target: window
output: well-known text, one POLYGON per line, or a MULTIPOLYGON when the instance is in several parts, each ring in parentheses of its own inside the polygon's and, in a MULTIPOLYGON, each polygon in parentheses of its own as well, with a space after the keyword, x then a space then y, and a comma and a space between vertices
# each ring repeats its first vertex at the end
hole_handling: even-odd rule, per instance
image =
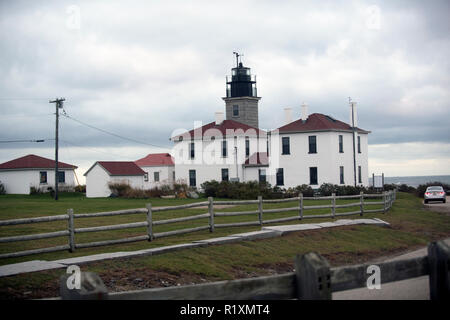
POLYGON ((194 159, 195 157, 195 145, 193 142, 189 144, 189 151, 190 159, 194 159))
POLYGON ((183 141, 183 136, 180 136, 179 138, 179 142, 183 141))
POLYGON ((344 152, 343 147, 343 135, 339 135, 339 153, 343 153, 344 152))
POLYGON ((340 166, 340 184, 344 184, 344 167, 342 166, 340 166))
POLYGON ((358 166, 358 183, 362 183, 362 173, 361 166, 358 166))
POLYGON ((176 177, 175 172, 174 170, 172 174, 173 178, 174 183, 176 179, 176 177))
POLYGON ((237 105, 233 105, 233 117, 238 117, 239 115, 239 106, 237 105))
POLYGON ((250 154, 250 142, 248 137, 246 137, 245 144, 245 148, 246 156, 247 158, 250 154))
POLYGON ((229 181, 229 170, 227 169, 223 169, 221 170, 222 176, 222 181, 229 181))
POLYGON ((317 185, 318 183, 318 178, 317 167, 310 167, 310 185, 317 185))
POLYGON ((222 157, 225 157, 223 158, 227 157, 227 142, 228 141, 224 140, 222 142, 222 157))
POLYGON ((266 148, 267 156, 269 156, 269 140, 267 140, 266 143, 266 148))
POLYGON ((258 170, 259 182, 261 183, 265 183, 267 181, 266 178, 266 169, 260 169, 258 170))
POLYGON ((282 154, 285 155, 290 154, 290 142, 289 137, 283 137, 282 140, 282 154))
POLYGON ((358 149, 358 153, 361 153, 361 149, 360 136, 358 136, 357 141, 358 149))
POLYGON ((310 136, 308 137, 309 139, 309 153, 317 153, 317 147, 316 140, 316 136, 310 136))
POLYGON ((148 173, 145 173, 144 176, 144 181, 148 181, 148 173))
POLYGON ((196 185, 196 171, 194 170, 189 170, 189 184, 191 187, 195 187, 196 185))
POLYGON ((283 168, 278 168, 276 174, 276 185, 279 186, 283 186, 284 184, 284 179, 283 168))
POLYGON ((65 183, 65 172, 63 171, 58 171, 58 183, 65 183))
POLYGON ((40 171, 40 183, 42 184, 46 184, 47 182, 47 173, 46 171, 42 171, 41 173, 40 171))
POLYGON ((159 172, 154 172, 154 180, 155 182, 159 182, 159 177, 160 179, 159 175, 159 172))

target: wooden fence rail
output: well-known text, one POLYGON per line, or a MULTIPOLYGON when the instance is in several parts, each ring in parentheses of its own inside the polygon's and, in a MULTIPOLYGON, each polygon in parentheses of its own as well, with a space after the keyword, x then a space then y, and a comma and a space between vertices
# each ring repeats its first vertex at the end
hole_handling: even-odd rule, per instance
MULTIPOLYGON (((368 269, 375 264, 363 264, 331 268, 326 259, 316 253, 309 253, 295 257, 294 262, 295 272, 277 275, 193 285, 156 288, 112 293, 108 293, 101 279, 97 276, 97 285, 91 286, 91 291, 85 292, 74 290, 70 291, 66 289, 67 276, 61 278, 60 285, 63 299, 95 299, 99 297, 114 300, 218 300, 248 300, 279 299, 326 300, 332 299, 332 293, 359 288, 367 288, 369 277, 373 275, 368 269), (93 296, 92 292, 98 292, 99 288, 103 288, 102 294, 93 296)), ((450 279, 449 275, 450 259, 450 246, 443 241, 439 241, 428 244, 428 255, 423 257, 378 263, 374 265, 379 268, 380 284, 382 286, 387 283, 429 275, 430 299, 448 301, 450 297, 450 279)))
POLYGON ((169 207, 153 208, 150 203, 144 208, 92 213, 81 213, 75 214, 72 209, 68 209, 66 215, 47 216, 43 217, 7 220, 0 221, 0 226, 5 226, 66 220, 68 221, 67 229, 53 232, 19 236, 1 237, 0 243, 4 243, 61 237, 68 236, 68 245, 0 254, 0 258, 8 258, 62 250, 68 250, 72 252, 79 248, 83 248, 141 241, 153 241, 154 239, 206 230, 213 232, 215 228, 224 228, 248 226, 260 226, 275 223, 306 219, 325 218, 332 218, 359 214, 381 212, 385 213, 392 205, 395 200, 396 194, 395 190, 378 194, 364 194, 349 196, 336 196, 333 192, 332 196, 318 197, 304 197, 302 193, 297 197, 285 199, 271 199, 263 200, 261 196, 256 200, 214 201, 211 196, 207 201, 169 207), (116 230, 143 227, 147 229, 146 235, 110 240, 82 243, 75 243, 75 234, 116 230), (75 220, 79 219, 123 215, 140 214, 146 214, 146 221, 102 226, 75 228, 75 220), (208 213, 162 220, 153 220, 153 212, 180 210, 208 206, 208 213), (208 225, 156 233, 152 230, 154 226, 190 221, 200 219, 208 219, 208 225), (258 205, 258 209, 254 210, 230 212, 215 212, 214 205, 254 205, 258 205), (215 223, 215 217, 245 216, 255 216, 255 221, 228 223, 215 223), (285 208, 267 209, 262 208, 264 204, 283 203, 296 202, 298 206, 285 208), (264 214, 296 212, 295 216, 264 220, 264 214), (305 200, 332 200, 330 205, 314 205, 304 206, 305 200), (315 210, 318 209, 331 209, 331 214, 317 214, 305 215, 305 210, 315 210), (359 201, 347 204, 336 204, 336 199, 359 199, 359 201), (336 212, 337 208, 359 207, 358 211, 342 212, 336 212), (382 205, 383 209, 365 209, 363 205, 382 205), (382 201, 363 201, 367 198, 382 198, 382 201))

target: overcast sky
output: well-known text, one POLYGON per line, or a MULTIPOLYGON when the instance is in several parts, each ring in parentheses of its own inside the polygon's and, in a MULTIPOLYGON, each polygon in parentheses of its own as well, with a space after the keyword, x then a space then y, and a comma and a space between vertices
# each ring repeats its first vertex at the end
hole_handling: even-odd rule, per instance
MULTIPOLYGON (((170 150, 169 138, 176 129, 192 129, 195 121, 210 122, 214 120, 214 111, 224 111, 225 79, 235 63, 233 51, 243 52, 242 62, 257 75, 261 129, 273 129, 283 125, 283 108, 292 106, 295 118, 300 117, 300 106, 303 101, 308 103, 309 111, 327 114, 349 123, 348 96, 358 103, 358 126, 372 132, 369 136, 369 176, 373 173, 393 176, 450 174, 450 19, 450 1, 138 1, 0 1, 0 141, 27 139, 54 139, 56 106, 48 100, 65 96, 64 112, 71 117, 88 124, 146 144, 124 140, 98 131, 65 117, 60 120, 60 160, 79 166, 77 173, 81 181, 83 173, 97 160, 135 160, 149 153, 170 150)), ((54 159, 54 140, 47 140, 43 143, 0 143, 0 163, 31 153, 54 159)))

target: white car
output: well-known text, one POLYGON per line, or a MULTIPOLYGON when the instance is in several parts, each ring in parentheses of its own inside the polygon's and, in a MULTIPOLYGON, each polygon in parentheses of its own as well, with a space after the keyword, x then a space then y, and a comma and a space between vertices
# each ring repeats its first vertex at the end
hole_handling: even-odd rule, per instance
POLYGON ((424 196, 424 203, 428 203, 430 201, 441 201, 446 204, 446 193, 443 188, 442 186, 429 186, 426 190, 424 196))

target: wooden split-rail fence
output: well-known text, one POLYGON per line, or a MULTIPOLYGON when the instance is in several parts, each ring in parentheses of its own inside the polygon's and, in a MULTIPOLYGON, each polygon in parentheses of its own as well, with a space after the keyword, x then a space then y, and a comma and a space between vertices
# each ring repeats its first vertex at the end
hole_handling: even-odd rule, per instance
POLYGON ((145 208, 131 209, 107 212, 91 213, 74 213, 73 209, 67 209, 68 214, 30 218, 6 220, 0 220, 0 226, 7 226, 59 221, 67 221, 67 229, 53 232, 5 237, 0 237, 0 243, 8 243, 22 241, 64 237, 68 237, 68 244, 64 245, 14 252, 0 254, 0 258, 9 258, 67 250, 72 252, 77 249, 111 245, 141 241, 152 241, 159 238, 207 230, 214 232, 215 228, 223 228, 249 226, 261 226, 265 224, 270 224, 297 220, 321 218, 332 218, 343 216, 358 215, 362 216, 366 213, 387 212, 393 204, 396 198, 396 190, 375 194, 363 194, 347 196, 339 196, 333 195, 322 197, 305 197, 300 193, 298 197, 282 199, 269 199, 263 200, 260 195, 257 200, 216 201, 210 196, 207 201, 175 206, 153 208, 150 202, 145 208), (116 230, 146 227, 147 233, 139 236, 110 240, 82 243, 75 243, 75 234, 116 230), (146 221, 102 226, 76 228, 75 219, 80 219, 133 214, 146 214, 146 221), (153 220, 153 213, 167 211, 180 210, 208 206, 208 213, 163 220, 153 220), (209 223, 203 226, 156 233, 152 231, 154 226, 197 220, 208 218, 209 223), (216 212, 214 205, 258 205, 258 210, 230 212, 216 212), (245 215, 257 216, 257 220, 253 221, 215 224, 214 217, 240 216, 245 215), (286 208, 266 209, 262 208, 264 203, 285 203, 287 202, 297 202, 298 206, 286 208), (297 212, 295 216, 264 220, 264 214, 271 213, 293 212, 297 212), (304 200, 331 200, 331 204, 306 206, 304 200), (330 214, 318 214, 304 215, 305 211, 316 209, 332 209, 330 214), (336 213, 337 208, 359 207, 356 211, 336 213), (336 200, 354 199, 358 202, 343 204, 336 204, 336 200), (382 209, 365 209, 364 205, 382 205, 382 209), (371 198, 381 198, 381 201, 364 201, 371 198))
MULTIPOLYGON (((316 253, 308 253, 303 255, 297 255, 294 261, 295 271, 290 273, 246 279, 223 281, 193 285, 168 287, 109 293, 100 277, 94 273, 81 273, 81 289, 67 289, 67 275, 61 276, 60 289, 62 299, 103 299, 126 300, 268 300, 296 299, 309 300, 332 300, 332 293, 342 291, 360 288, 368 288, 368 284, 373 285, 370 278, 373 274, 371 268, 374 264, 362 264, 356 265, 331 268, 329 264, 325 258, 316 253)), ((450 278, 449 274, 450 260, 450 246, 443 241, 429 243, 427 256, 379 263, 375 264, 379 268, 380 289, 387 283, 425 276, 429 277, 429 284, 430 300, 450 301, 450 278)))

